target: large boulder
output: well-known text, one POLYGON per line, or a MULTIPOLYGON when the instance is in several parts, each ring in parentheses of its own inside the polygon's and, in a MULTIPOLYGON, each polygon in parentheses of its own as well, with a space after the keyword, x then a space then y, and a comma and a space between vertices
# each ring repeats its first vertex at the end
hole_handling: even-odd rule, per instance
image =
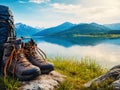
POLYGON ((48 74, 41 75, 35 79, 36 80, 22 82, 22 87, 21 85, 20 90, 52 90, 58 87, 60 83, 64 81, 65 77, 66 76, 62 75, 59 73, 55 71, 53 71, 48 74))
POLYGON ((108 72, 101 76, 90 81, 83 86, 88 87, 92 87, 90 86, 94 84, 98 85, 99 83, 99 85, 105 83, 107 83, 105 84, 109 86, 107 87, 111 87, 115 89, 113 90, 120 90, 120 65, 116 66, 109 70, 108 72))
POLYGON ((111 84, 113 86, 115 90, 120 90, 120 79, 119 79, 115 81, 111 84))

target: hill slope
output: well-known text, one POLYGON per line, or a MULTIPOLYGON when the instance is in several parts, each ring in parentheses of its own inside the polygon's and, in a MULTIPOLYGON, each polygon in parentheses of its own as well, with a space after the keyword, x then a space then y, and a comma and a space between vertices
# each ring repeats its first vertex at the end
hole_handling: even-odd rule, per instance
POLYGON ((45 36, 49 35, 63 31, 72 27, 76 25, 69 22, 66 22, 62 24, 55 27, 52 27, 39 32, 34 35, 37 36, 45 36))
POLYGON ((103 25, 113 30, 120 30, 120 23, 115 23, 113 24, 107 24, 103 25))
POLYGON ((28 26, 24 24, 20 23, 16 23, 15 25, 15 29, 17 36, 17 37, 26 36, 31 36, 36 33, 40 31, 41 29, 34 28, 30 26, 28 26))
POLYGON ((109 33, 107 34, 120 34, 120 30, 111 30, 107 32, 109 33))
POLYGON ((80 24, 73 27, 65 31, 63 31, 59 33, 53 34, 53 35, 57 36, 55 35, 64 36, 70 36, 75 34, 76 35, 81 34, 85 35, 83 34, 96 34, 107 33, 110 29, 102 25, 100 25, 95 23, 91 23, 89 24, 80 24))

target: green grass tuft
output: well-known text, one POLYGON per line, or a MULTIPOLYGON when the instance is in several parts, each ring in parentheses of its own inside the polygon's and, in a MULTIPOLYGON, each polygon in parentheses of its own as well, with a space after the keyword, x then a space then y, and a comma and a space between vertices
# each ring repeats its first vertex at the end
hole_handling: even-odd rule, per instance
POLYGON ((66 80, 58 86, 60 87, 55 90, 74 90, 74 83, 73 83, 68 80, 66 80))
POLYGON ((0 77, 0 90, 20 90, 17 88, 19 88, 21 84, 20 83, 18 80, 10 77, 5 78, 1 76, 0 77))
POLYGON ((61 87, 57 90, 82 90, 84 83, 85 83, 93 79, 94 78, 99 76, 105 73, 107 71, 104 68, 96 63, 95 60, 88 58, 87 57, 83 58, 80 60, 79 61, 73 58, 68 58, 54 57, 56 58, 51 58, 51 60, 50 61, 54 63, 55 67, 55 70, 67 76, 66 81, 62 83, 59 87, 61 87))

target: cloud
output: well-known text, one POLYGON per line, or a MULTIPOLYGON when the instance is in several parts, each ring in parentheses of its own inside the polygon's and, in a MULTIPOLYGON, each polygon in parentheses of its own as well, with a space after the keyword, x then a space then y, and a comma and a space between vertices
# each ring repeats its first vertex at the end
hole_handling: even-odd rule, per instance
POLYGON ((51 6, 54 6, 52 7, 58 10, 60 10, 67 13, 68 12, 70 12, 72 10, 79 9, 81 7, 78 5, 74 5, 70 4, 68 5, 56 3, 51 5, 51 6), (63 11, 64 10, 66 11, 63 11))
MULTIPOLYGON (((22 21, 29 25, 35 26, 39 26, 40 25, 46 27, 54 26, 66 21, 68 21, 74 23, 87 23, 94 22, 102 24, 111 23, 119 23, 120 21, 120 4, 120 0, 73 0, 73 3, 72 0, 19 0, 16 2, 13 3, 17 3, 18 1, 22 1, 20 2, 23 3, 25 2, 25 4, 20 4, 12 6, 12 8, 13 6, 16 14, 16 12, 19 13, 16 17, 18 18, 17 21, 19 21, 24 20, 22 21), (29 13, 29 17, 28 15, 27 17, 25 13, 22 18, 20 15, 20 13, 24 13, 22 12, 29 13), (19 5, 19 9, 17 11, 16 9, 19 5), (23 20, 23 18, 25 17, 27 18, 23 20), (32 4, 35 3, 37 4, 32 4), (35 22, 30 22, 33 21, 35 22), (34 8, 36 9, 33 9, 34 8), (32 12, 29 12, 30 11, 32 12), (39 16, 36 16, 37 15, 39 16)), ((6 2, 8 3, 7 0, 6 2)))
POLYGON ((40 4, 40 3, 49 2, 51 0, 29 0, 29 2, 40 4))
POLYGON ((22 4, 23 3, 28 3, 22 0, 17 1, 22 4))
POLYGON ((99 1, 93 0, 81 0, 81 2, 75 5, 76 4, 65 4, 61 3, 63 4, 57 3, 51 4, 52 8, 53 6, 54 11, 61 13, 74 15, 72 16, 74 17, 73 21, 77 21, 76 17, 77 19, 78 17, 80 21, 81 20, 83 22, 95 21, 97 22, 104 23, 102 22, 107 23, 116 22, 120 21, 118 19, 120 15, 120 11, 119 13, 120 7, 120 0, 97 0, 99 1))

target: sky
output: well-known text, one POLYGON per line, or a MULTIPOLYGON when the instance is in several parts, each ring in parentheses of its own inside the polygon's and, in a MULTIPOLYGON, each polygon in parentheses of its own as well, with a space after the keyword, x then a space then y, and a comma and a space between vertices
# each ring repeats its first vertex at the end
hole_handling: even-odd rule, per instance
POLYGON ((34 27, 48 27, 55 26, 67 21, 69 22, 76 23, 86 23, 95 22, 101 24, 116 23, 120 23, 120 0, 0 0, 0 5, 4 5, 9 6, 13 13, 15 22, 16 23, 20 22, 34 27))

